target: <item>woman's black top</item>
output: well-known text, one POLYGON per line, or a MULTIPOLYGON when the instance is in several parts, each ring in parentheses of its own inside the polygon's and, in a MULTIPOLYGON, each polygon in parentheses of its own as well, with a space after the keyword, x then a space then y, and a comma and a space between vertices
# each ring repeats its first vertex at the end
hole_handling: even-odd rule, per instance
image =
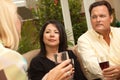
MULTIPOLYGON (((55 62, 54 62, 47 58, 42 56, 42 55, 39 54, 39 55, 32 59, 31 64, 30 62, 30 66, 28 70, 28 77, 32 80, 41 80, 44 76, 44 75, 50 71, 50 70, 56 66, 55 62)), ((74 65, 75 71, 73 79, 76 80, 87 80, 82 71, 80 67, 80 64, 78 60, 77 59, 77 58, 71 50, 68 50, 69 57, 74 59, 74 65)))

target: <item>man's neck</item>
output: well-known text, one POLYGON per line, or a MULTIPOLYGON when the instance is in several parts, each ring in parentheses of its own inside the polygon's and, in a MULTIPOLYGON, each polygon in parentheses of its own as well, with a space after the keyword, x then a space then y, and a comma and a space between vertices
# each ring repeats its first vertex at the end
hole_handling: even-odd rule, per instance
POLYGON ((107 36, 103 36, 103 38, 109 46, 110 44, 110 39, 109 35, 107 36))
POLYGON ((105 32, 101 33, 103 36, 104 41, 105 40, 108 45, 110 45, 110 35, 109 37, 110 33, 111 30, 106 30, 108 31, 103 31, 105 32))

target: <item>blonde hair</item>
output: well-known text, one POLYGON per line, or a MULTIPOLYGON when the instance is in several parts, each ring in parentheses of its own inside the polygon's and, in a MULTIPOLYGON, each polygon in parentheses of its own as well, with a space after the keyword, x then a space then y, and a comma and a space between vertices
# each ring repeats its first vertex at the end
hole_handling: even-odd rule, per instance
POLYGON ((17 16, 17 8, 15 4, 10 0, 1 0, 0 3, 0 39, 3 43, 4 46, 11 49, 16 50, 18 49, 19 41, 19 36, 20 36, 17 30, 16 25, 16 20, 18 19, 17 16))

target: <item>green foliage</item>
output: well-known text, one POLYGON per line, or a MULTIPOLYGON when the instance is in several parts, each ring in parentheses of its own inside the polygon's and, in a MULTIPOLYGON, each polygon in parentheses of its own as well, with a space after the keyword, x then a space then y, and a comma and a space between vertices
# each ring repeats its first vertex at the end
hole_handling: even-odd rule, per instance
POLYGON ((81 7, 82 3, 81 5, 82 1, 83 0, 69 0, 69 5, 70 9, 71 19, 73 27, 72 26, 73 30, 73 31, 75 43, 76 44, 78 39, 83 33, 87 31, 87 25, 84 13, 79 12, 81 11, 81 7))
POLYGON ((75 42, 77 45, 77 41, 80 36, 87 31, 87 25, 85 20, 80 22, 83 22, 81 23, 76 24, 72 25, 75 27, 73 27, 74 35, 75 42))
MULTIPOLYGON (((38 30, 40 29, 40 25, 41 27, 44 23, 46 21, 50 19, 55 19, 64 23, 63 20, 62 11, 61 6, 59 1, 57 5, 54 4, 54 0, 38 0, 38 3, 35 11, 33 11, 34 15, 40 19, 35 23, 38 25, 38 30)), ((77 43, 77 41, 78 37, 82 34, 87 30, 87 26, 85 16, 83 15, 81 15, 81 6, 82 0, 68 0, 69 2, 70 12, 72 24, 73 26, 72 25, 74 37, 75 43, 77 43)), ((70 40, 68 43, 71 45, 70 40)), ((69 35, 67 32, 68 36, 69 36, 69 35)))
POLYGON ((111 25, 111 26, 116 27, 120 27, 120 21, 117 20, 115 16, 114 19, 111 25))
MULTIPOLYGON (((39 34, 38 32, 40 31, 41 27, 47 20, 54 19, 59 21, 63 23, 64 23, 63 18, 62 11, 60 3, 60 0, 58 0, 58 4, 55 5, 54 2, 54 0, 38 0, 37 4, 35 8, 31 9, 33 14, 36 19, 37 17, 37 19, 31 22, 32 21, 25 22, 23 26, 22 36, 22 40, 20 44, 19 51, 19 52, 23 53, 28 51, 32 49, 38 48, 40 47, 39 45, 39 41, 37 40, 39 40, 38 36, 39 38, 39 34)), ((68 0, 69 2, 70 12, 72 24, 73 31, 75 42, 76 43, 79 36, 84 33, 87 29, 87 25, 86 23, 85 16, 83 15, 81 15, 81 6, 82 0, 68 0)), ((70 33, 66 31, 67 35, 70 36, 71 36, 72 33, 70 33)), ((71 41, 68 41, 68 45, 73 45, 71 41)))
POLYGON ((39 35, 37 34, 39 34, 32 22, 33 21, 27 21, 26 23, 25 21, 22 27, 22 33, 21 31, 22 38, 20 42, 19 48, 18 51, 19 52, 22 54, 33 49, 39 48, 40 47, 39 44, 39 40, 38 42, 39 38, 38 40, 39 35))
POLYGON ((115 26, 118 27, 120 27, 120 21, 116 21, 116 22, 115 26))
POLYGON ((36 24, 38 31, 44 23, 48 20, 55 19, 60 21, 63 22, 62 20, 63 20, 62 14, 62 10, 59 2, 56 6, 54 3, 54 0, 38 0, 38 2, 35 9, 33 9, 33 15, 36 15, 34 16, 39 18, 38 19, 35 23, 36 24))
POLYGON ((117 20, 116 17, 114 9, 113 10, 113 23, 112 21, 111 26, 116 27, 120 27, 120 21, 117 20))

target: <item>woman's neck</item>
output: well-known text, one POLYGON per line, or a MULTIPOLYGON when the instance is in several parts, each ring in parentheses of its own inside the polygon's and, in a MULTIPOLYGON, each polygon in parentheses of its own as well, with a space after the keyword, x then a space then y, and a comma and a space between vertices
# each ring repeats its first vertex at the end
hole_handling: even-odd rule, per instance
POLYGON ((54 54, 58 53, 58 47, 46 47, 47 55, 46 57, 49 58, 49 59, 54 61, 54 54))

